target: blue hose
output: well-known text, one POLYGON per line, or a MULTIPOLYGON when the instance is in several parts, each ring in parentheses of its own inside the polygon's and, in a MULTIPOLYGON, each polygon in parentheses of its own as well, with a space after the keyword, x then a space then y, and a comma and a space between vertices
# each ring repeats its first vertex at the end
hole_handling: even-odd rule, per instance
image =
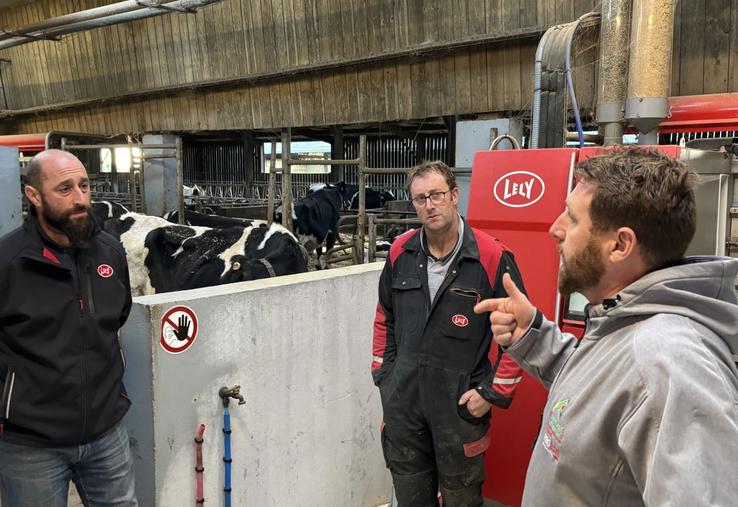
POLYGON ((231 507, 231 443, 230 436, 231 432, 230 417, 228 406, 224 404, 223 421, 224 445, 224 455, 223 459, 225 467, 224 489, 225 495, 225 507, 231 507))

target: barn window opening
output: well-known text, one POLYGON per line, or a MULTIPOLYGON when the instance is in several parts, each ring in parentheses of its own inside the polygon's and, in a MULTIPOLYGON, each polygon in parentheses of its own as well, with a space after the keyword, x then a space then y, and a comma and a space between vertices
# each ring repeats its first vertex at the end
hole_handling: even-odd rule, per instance
MULTIPOLYGON (((292 160, 331 160, 331 144, 320 141, 293 141, 290 148, 292 160)), ((308 165, 293 165, 290 171, 294 174, 327 174, 331 172, 331 166, 324 164, 312 164, 308 165)), ((271 166, 271 143, 263 143, 262 169, 262 173, 269 173, 271 166)), ((282 169, 282 143, 276 143, 275 152, 276 156, 275 167, 278 171, 282 169)))
POLYGON ((136 147, 127 148, 123 147, 119 147, 112 150, 108 148, 102 148, 100 151, 100 173, 130 173, 131 169, 135 170, 140 168, 141 164, 141 152, 140 148, 136 147), (112 170, 115 166, 115 171, 112 170))

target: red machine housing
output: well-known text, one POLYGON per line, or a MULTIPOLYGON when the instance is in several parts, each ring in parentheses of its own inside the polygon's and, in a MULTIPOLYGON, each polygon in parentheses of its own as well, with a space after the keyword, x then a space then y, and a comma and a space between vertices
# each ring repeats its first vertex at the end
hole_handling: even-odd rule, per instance
MULTIPOLYGON (((528 295, 549 319, 557 319, 559 306, 557 279, 559 256, 554 240, 548 233, 549 227, 562 211, 572 176, 578 150, 569 148, 556 149, 490 151, 478 152, 474 158, 467 218, 471 225, 499 238, 514 254, 521 271, 528 295)), ((527 466, 538 431, 541 413, 548 393, 538 382, 526 375, 518 387, 515 400, 508 410, 494 410, 490 446, 486 456, 488 478, 484 487, 484 495, 507 505, 520 505, 527 466)), ((496 348, 492 347, 491 358, 496 357, 496 348)))

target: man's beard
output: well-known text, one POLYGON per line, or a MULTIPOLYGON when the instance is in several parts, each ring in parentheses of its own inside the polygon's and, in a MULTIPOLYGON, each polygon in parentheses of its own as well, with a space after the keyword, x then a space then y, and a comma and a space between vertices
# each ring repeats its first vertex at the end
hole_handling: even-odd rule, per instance
POLYGON ((581 292, 598 284, 604 274, 605 266, 602 260, 600 252, 600 247, 594 236, 589 239, 587 244, 583 250, 575 254, 567 261, 562 257, 562 262, 559 268, 559 272, 558 285, 560 293, 564 296, 568 296, 575 292, 581 292))
POLYGON ((90 208, 85 206, 77 206, 71 210, 60 213, 53 213, 49 207, 47 202, 42 198, 43 204, 43 215, 46 222, 53 227, 66 235, 69 240, 71 245, 81 248, 88 248, 90 245, 90 240, 93 228, 93 223, 90 208), (70 215, 85 211, 87 213, 84 217, 73 220, 70 215))

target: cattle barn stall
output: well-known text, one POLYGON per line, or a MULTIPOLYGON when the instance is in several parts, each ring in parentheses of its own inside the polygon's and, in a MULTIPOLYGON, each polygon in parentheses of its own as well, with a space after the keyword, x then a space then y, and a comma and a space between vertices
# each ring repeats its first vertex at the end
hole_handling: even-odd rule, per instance
POLYGON ((118 202, 132 211, 151 212, 160 216, 165 212, 179 209, 182 201, 181 141, 173 136, 168 136, 165 144, 163 136, 146 135, 137 141, 128 136, 105 136, 83 133, 53 131, 48 133, 16 136, 0 136, 0 145, 16 146, 20 151, 20 161, 23 166, 37 153, 45 149, 61 149, 74 153, 87 169, 91 184, 93 200, 118 202), (120 166, 122 149, 125 167, 120 166), (146 186, 149 190, 148 200, 146 196, 146 186))
MULTIPOLYGON (((232 202, 267 199, 268 175, 265 171, 269 155, 265 155, 265 147, 271 143, 266 139, 250 143, 208 137, 207 132, 196 136, 183 136, 183 159, 184 181, 186 185, 197 185, 205 190, 208 197, 223 198, 224 202, 232 202)), ((448 134, 441 132, 423 134, 417 138, 403 137, 390 134, 378 135, 365 132, 367 136, 366 163, 368 167, 386 167, 411 168, 423 159, 449 160, 448 134)), ((311 183, 333 183, 340 181, 355 185, 359 183, 355 165, 336 166, 330 173, 292 173, 292 191, 296 198, 304 197, 311 183)), ((372 175, 368 182, 370 187, 391 191, 398 198, 405 198, 405 180, 402 174, 372 175)), ((343 149, 332 154, 332 159, 357 159, 359 149, 359 136, 351 134, 343 139, 343 149)), ((276 173, 277 200, 281 198, 282 173, 276 173)), ((292 137, 292 143, 307 139, 299 134, 292 137)))

